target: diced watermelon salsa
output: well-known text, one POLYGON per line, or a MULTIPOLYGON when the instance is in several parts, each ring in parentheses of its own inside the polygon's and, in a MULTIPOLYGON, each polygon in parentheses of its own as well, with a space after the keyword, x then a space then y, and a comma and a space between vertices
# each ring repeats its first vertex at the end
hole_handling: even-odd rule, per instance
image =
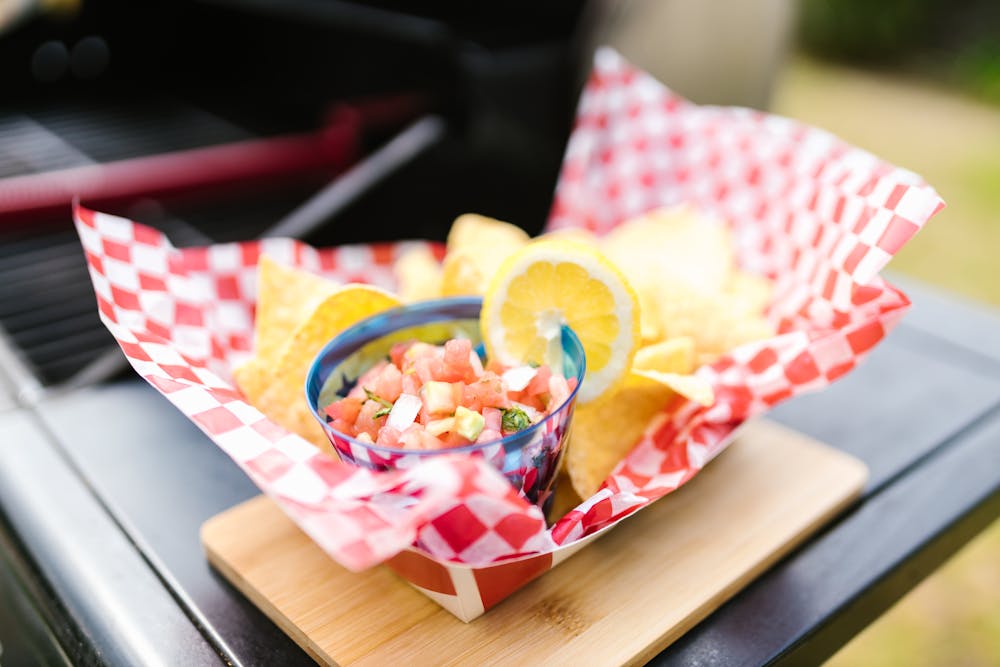
POLYGON ((485 367, 467 339, 453 339, 440 346, 417 341, 398 343, 391 348, 389 359, 378 363, 361 375, 347 396, 326 406, 325 412, 332 428, 359 441, 394 448, 420 450, 448 448, 492 441, 525 429, 542 420, 566 401, 575 389, 576 379, 553 374, 547 366, 504 366, 491 360, 485 367))

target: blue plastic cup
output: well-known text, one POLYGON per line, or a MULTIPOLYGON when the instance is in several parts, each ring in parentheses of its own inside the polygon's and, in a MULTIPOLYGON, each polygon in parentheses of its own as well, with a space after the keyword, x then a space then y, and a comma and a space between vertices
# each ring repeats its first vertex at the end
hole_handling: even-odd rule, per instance
POLYGON ((576 386, 566 401, 537 423, 523 430, 494 441, 436 450, 415 450, 387 447, 364 442, 333 429, 324 410, 327 405, 347 395, 362 374, 375 364, 387 358, 394 343, 415 339, 437 345, 456 337, 470 339, 479 355, 484 356, 478 320, 482 303, 480 298, 462 297, 420 302, 388 310, 361 321, 343 332, 327 344, 312 363, 306 381, 306 395, 309 406, 340 458, 346 462, 373 470, 389 470, 413 467, 429 457, 460 454, 483 458, 497 468, 526 499, 544 507, 550 499, 568 435, 578 389, 582 383, 585 371, 584 351, 579 339, 567 326, 562 328, 563 373, 566 378, 576 378, 576 386))

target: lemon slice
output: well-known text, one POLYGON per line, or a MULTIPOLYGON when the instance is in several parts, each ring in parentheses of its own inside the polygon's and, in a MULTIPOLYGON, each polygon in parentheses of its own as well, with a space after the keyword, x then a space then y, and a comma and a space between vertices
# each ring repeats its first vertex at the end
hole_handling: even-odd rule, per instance
POLYGON ((637 296, 620 271, 601 252, 586 244, 568 240, 545 240, 529 244, 506 259, 489 284, 485 294, 481 317, 481 326, 488 353, 505 364, 544 363, 560 369, 561 351, 560 331, 563 324, 572 328, 582 343, 586 356, 586 375, 577 398, 581 402, 592 401, 619 384, 628 373, 639 341, 639 308, 637 296))

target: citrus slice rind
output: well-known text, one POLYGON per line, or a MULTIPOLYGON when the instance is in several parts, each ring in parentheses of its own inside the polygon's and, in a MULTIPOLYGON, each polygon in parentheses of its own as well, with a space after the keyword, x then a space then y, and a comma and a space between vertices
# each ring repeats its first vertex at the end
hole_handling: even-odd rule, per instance
POLYGON ((544 240, 529 244, 506 259, 491 280, 485 293, 481 319, 483 336, 489 355, 506 364, 543 363, 559 368, 559 331, 564 324, 572 328, 580 340, 586 355, 587 372, 577 398, 582 403, 592 401, 622 382, 629 371, 639 340, 639 308, 636 294, 620 271, 596 249, 586 244, 568 240, 544 240))

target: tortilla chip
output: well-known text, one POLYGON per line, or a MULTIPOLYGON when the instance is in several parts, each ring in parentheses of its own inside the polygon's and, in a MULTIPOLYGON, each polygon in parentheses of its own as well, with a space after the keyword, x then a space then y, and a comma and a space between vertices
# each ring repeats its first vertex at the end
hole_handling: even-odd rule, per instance
POLYGON ((563 228, 544 233, 533 239, 533 241, 542 240, 566 240, 573 241, 587 245, 594 248, 600 249, 600 239, 594 233, 582 228, 563 228))
POLYGON ((489 249, 495 251, 499 249, 513 251, 529 242, 530 238, 527 233, 515 225, 477 214, 463 214, 454 221, 447 238, 447 247, 449 251, 461 249, 474 248, 484 250, 489 249))
POLYGON ((675 393, 669 386, 630 374, 622 387, 596 402, 576 406, 568 450, 566 454, 566 468, 574 490, 583 498, 588 498, 594 494, 614 468, 636 444, 654 417, 665 409, 675 393))
POLYGON ((288 336, 321 302, 335 292, 339 287, 338 283, 321 277, 304 270, 288 267, 278 263, 266 255, 261 255, 258 266, 258 284, 255 329, 254 356, 261 359, 275 361, 288 336))
POLYGON ((402 255, 395 263, 394 270, 399 287, 398 293, 401 300, 405 302, 412 302, 437 298, 442 296, 442 267, 427 246, 419 246, 411 249, 402 255))
POLYGON ((773 291, 773 283, 765 277, 742 271, 735 271, 726 287, 725 292, 728 297, 732 312, 748 316, 759 316, 770 304, 773 291))
POLYGON ((708 217, 689 206, 679 206, 673 208, 656 210, 617 226, 602 239, 602 249, 610 259, 620 267, 634 288, 641 290, 653 288, 665 281, 678 283, 690 289, 711 294, 723 292, 736 263, 731 236, 727 227, 721 221, 708 217))
POLYGON ((442 268, 441 292, 443 296, 463 296, 480 295, 484 293, 488 281, 481 270, 478 262, 472 255, 462 251, 451 251, 445 257, 442 268))
POLYGON ((664 340, 650 345, 643 346, 637 350, 632 366, 633 370, 647 370, 670 373, 690 374, 695 368, 695 341, 692 337, 682 336, 664 340))
POLYGON ((712 387, 707 381, 696 375, 654 371, 650 370, 633 370, 632 375, 655 381, 671 389, 678 394, 707 407, 714 403, 714 391, 712 387))
POLYGON ((249 403, 256 406, 260 397, 272 382, 271 367, 259 358, 253 357, 240 366, 233 369, 233 376, 236 384, 249 403))
MULTIPOLYGON (((322 348, 338 334, 359 321, 384 310, 398 306, 400 302, 395 296, 376 287, 359 284, 348 284, 329 296, 288 336, 277 363, 268 372, 260 371, 266 378, 267 386, 252 403, 270 419, 328 451, 330 446, 322 429, 312 414, 305 397, 305 382, 311 363, 322 348)), ((256 374, 258 370, 251 366, 245 373, 244 381, 250 380, 250 389, 256 390, 260 387, 252 383, 262 381, 256 374)))
POLYGON ((442 292, 444 296, 480 295, 484 293, 489 282, 503 261, 511 254, 528 243, 530 239, 526 232, 514 225, 479 215, 465 214, 456 219, 452 226, 447 239, 447 252, 443 265, 442 292))
POLYGON ((650 307, 654 308, 660 320, 661 336, 665 339, 690 336, 695 342, 695 354, 720 355, 744 343, 774 336, 774 329, 761 314, 746 312, 746 305, 738 303, 726 293, 708 294, 677 282, 664 281, 654 288, 645 291, 650 307))

